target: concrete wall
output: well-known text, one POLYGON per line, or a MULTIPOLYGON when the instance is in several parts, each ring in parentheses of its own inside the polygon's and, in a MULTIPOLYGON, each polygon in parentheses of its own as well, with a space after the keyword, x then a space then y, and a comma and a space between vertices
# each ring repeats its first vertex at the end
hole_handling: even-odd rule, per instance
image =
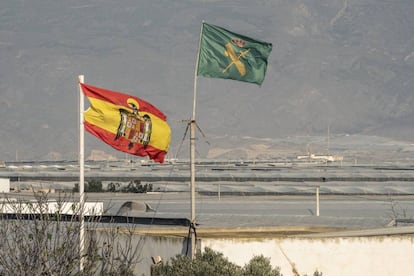
MULTIPOLYGON (((142 275, 147 276, 151 275, 151 266, 154 264, 151 257, 160 256, 162 261, 166 261, 177 255, 184 255, 187 250, 186 238, 174 237, 151 236, 143 235, 138 235, 133 241, 133 248, 138 248, 139 255, 138 262, 135 267, 134 272, 135 275, 142 275)), ((125 242, 126 236, 123 236, 125 242)))
MULTIPOLYGON (((284 276, 294 275, 292 271, 293 266, 301 276, 307 275, 311 276, 316 270, 323 273, 323 276, 356 276, 360 275, 391 276, 397 275, 402 276, 414 276, 414 236, 403 236, 359 237, 335 238, 275 238, 257 239, 205 238, 201 239, 201 249, 208 247, 223 254, 232 262, 240 266, 244 266, 255 256, 262 255, 269 258, 273 267, 280 267, 284 276)), ((159 255, 164 262, 177 255, 186 253, 186 238, 145 236, 140 245, 140 260, 135 269, 136 275, 149 275, 153 264, 151 257, 159 255)))
POLYGON ((414 275, 414 238, 410 236, 385 236, 380 237, 336 238, 293 238, 252 240, 254 239, 202 239, 202 248, 209 247, 216 251, 221 252, 232 262, 244 266, 253 257, 259 255, 270 257, 272 266, 280 268, 284 276, 292 275, 292 265, 302 275, 312 275, 317 270, 325 276, 373 275, 377 276, 406 275, 414 275))

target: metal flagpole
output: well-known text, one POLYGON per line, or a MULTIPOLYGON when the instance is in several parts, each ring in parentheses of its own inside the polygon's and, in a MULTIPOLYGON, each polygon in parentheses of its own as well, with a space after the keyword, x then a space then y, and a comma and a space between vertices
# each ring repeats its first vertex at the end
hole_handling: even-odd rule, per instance
POLYGON ((84 269, 85 257, 85 239, 84 216, 84 205, 85 201, 84 194, 84 95, 81 88, 80 83, 84 83, 84 78, 83 74, 78 76, 79 84, 79 128, 79 162, 80 172, 79 177, 80 175, 79 182, 79 192, 80 200, 79 198, 80 207, 79 205, 80 227, 79 242, 80 264, 80 272, 82 273, 84 269))
POLYGON ((197 84, 197 75, 199 59, 201 40, 203 29, 204 22, 203 20, 201 27, 198 50, 197 53, 195 70, 194 75, 194 87, 193 106, 193 110, 191 119, 190 124, 190 165, 191 173, 190 171, 191 185, 191 230, 190 228, 191 234, 191 258, 193 259, 195 258, 196 244, 196 232, 195 201, 195 140, 196 118, 195 120, 196 114, 196 106, 197 84))

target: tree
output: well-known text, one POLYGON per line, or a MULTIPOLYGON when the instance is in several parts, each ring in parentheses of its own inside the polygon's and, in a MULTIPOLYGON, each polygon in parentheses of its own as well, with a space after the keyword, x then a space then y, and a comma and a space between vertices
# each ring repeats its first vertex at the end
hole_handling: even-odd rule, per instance
POLYGON ((85 188, 85 192, 103 192, 103 185, 101 181, 93 180, 89 181, 88 181, 86 186, 85 188))
POLYGON ((270 259, 260 255, 261 256, 256 256, 252 258, 248 264, 243 268, 243 275, 246 276, 280 276, 280 268, 278 267, 274 269, 272 267, 270 263, 270 259))
MULTIPOLYGON (((233 276, 282 276, 279 267, 273 268, 270 262, 270 259, 265 257, 262 255, 253 257, 243 268, 229 261, 224 255, 209 248, 205 248, 204 253, 197 253, 195 258, 193 261, 189 256, 178 255, 167 262, 162 262, 157 264, 152 267, 152 276, 179 276, 183 275, 190 276, 206 276, 215 275, 222 276, 220 275, 233 276)), ((316 271, 312 276, 322 276, 322 273, 316 271)))
MULTIPOLYGON (((119 183, 112 183, 114 182, 109 183, 107 189, 105 190, 103 189, 103 185, 101 181, 93 180, 89 180, 85 185, 85 192, 115 192, 120 191, 126 193, 144 193, 153 191, 153 185, 151 184, 141 184, 141 181, 139 180, 130 181, 127 185, 128 186, 120 188, 121 184, 119 183)), ((79 192, 79 184, 75 182, 72 192, 79 192)))
POLYGON ((133 180, 135 181, 130 181, 127 187, 123 188, 122 190, 123 192, 136 193, 144 193, 152 191, 153 187, 152 184, 148 184, 142 185, 140 180, 133 180))
MULTIPOLYGON (((0 217, 0 235, 4 238, 0 244, 0 275, 4 276, 13 275, 80 275, 79 235, 80 231, 79 215, 81 211, 79 204, 73 199, 72 195, 60 194, 55 202, 56 211, 50 211, 50 204, 47 193, 34 193, 34 202, 21 199, 16 200, 6 199, 0 206, 2 213, 0 217), (68 205, 73 214, 69 215, 63 213, 68 211, 68 205)), ((138 246, 132 246, 133 232, 133 226, 130 231, 119 232, 119 228, 113 226, 105 231, 97 231, 100 217, 92 217, 85 222, 86 241, 85 245, 86 253, 86 261, 82 275, 133 275, 132 271, 137 264, 141 239, 138 242, 138 246)))
POLYGON ((153 267, 153 276, 169 275, 177 276, 182 275, 197 276, 220 275, 243 276, 253 275, 268 276, 280 276, 279 268, 273 269, 268 259, 263 257, 264 256, 255 257, 243 268, 229 261, 222 253, 216 252, 208 247, 203 253, 197 253, 195 259, 192 261, 190 257, 178 255, 167 263, 161 263, 153 267))
POLYGON ((116 192, 117 188, 121 187, 120 186, 120 184, 118 183, 114 183, 112 182, 108 184, 107 191, 110 192, 116 192))

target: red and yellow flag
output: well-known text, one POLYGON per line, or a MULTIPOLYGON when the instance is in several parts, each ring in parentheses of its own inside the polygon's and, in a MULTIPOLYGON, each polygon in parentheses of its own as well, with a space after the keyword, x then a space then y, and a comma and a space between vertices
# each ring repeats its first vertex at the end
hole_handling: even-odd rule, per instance
POLYGON ((117 150, 139 156, 147 156, 157 162, 163 163, 166 154, 167 154, 171 138, 171 131, 164 114, 151 104, 137 97, 81 83, 81 87, 83 92, 90 102, 90 107, 84 112, 84 125, 86 130, 117 150))

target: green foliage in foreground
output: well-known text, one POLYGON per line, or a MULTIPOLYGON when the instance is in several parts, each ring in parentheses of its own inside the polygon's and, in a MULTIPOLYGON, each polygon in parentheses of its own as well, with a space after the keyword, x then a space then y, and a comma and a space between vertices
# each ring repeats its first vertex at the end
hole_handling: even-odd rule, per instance
POLYGON ((256 275, 265 276, 281 276, 280 272, 280 268, 272 268, 269 259, 262 256, 255 256, 244 268, 230 262, 222 253, 216 252, 209 248, 205 248, 205 252, 197 254, 195 259, 192 261, 190 257, 178 255, 167 263, 161 263, 153 267, 152 276, 179 276, 183 275, 192 276, 228 275, 241 276, 252 276, 256 275))
MULTIPOLYGON (((219 276, 223 275, 230 276, 282 276, 279 267, 273 268, 270 262, 270 258, 267 258, 262 255, 253 257, 243 268, 230 262, 224 255, 209 248, 205 248, 205 252, 197 254, 194 260, 187 256, 178 255, 166 263, 162 262, 152 267, 152 276, 180 276, 184 275, 189 276, 208 276, 212 275, 219 276)), ((315 271, 313 276, 322 276, 322 272, 315 271)))
MULTIPOLYGON (((56 205, 56 210, 50 211, 50 202, 46 193, 34 193, 34 200, 10 198, 5 197, 3 203, 8 205, 13 216, 6 213, 0 214, 0 235, 3 239, 0 243, 0 276, 53 275, 93 276, 97 275, 110 276, 114 275, 132 276, 135 269, 140 262, 143 238, 135 235, 135 225, 128 225, 120 232, 118 226, 114 224, 102 231, 99 217, 92 216, 85 221, 84 228, 85 239, 83 259, 84 263, 83 270, 80 271, 81 258, 80 254, 79 241, 82 227, 79 221, 79 216, 83 210, 80 204, 76 204, 72 194, 61 194, 53 201, 56 205), (68 212, 68 207, 74 213, 69 215, 61 215, 68 212)), ((99 183, 93 187, 99 188, 99 183)))
MULTIPOLYGON (((153 191, 153 184, 141 184, 141 180, 135 180, 131 181, 125 186, 121 186, 121 183, 112 183, 114 182, 109 183, 107 189, 104 189, 103 186, 102 181, 95 180, 91 180, 86 182, 84 188, 85 192, 112 192, 135 193, 145 193, 153 191)), ((79 184, 75 182, 72 192, 79 192, 79 184)))

